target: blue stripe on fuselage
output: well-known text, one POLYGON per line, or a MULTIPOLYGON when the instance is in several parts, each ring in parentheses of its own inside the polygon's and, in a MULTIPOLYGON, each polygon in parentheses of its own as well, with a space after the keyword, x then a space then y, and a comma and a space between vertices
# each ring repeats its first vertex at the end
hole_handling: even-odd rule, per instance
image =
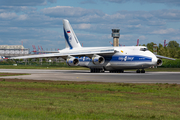
MULTIPOLYGON (((152 58, 151 57, 136 55, 122 55, 124 56, 120 55, 118 56, 104 56, 105 60, 105 61, 114 62, 151 62, 152 60, 152 58)), ((82 57, 78 59, 80 60, 78 61, 83 62, 88 62, 93 61, 88 57, 82 57)))
POLYGON ((65 39, 68 44, 71 50, 72 48, 73 50, 73 48, 69 41, 69 37, 66 32, 64 28, 64 33, 65 39))
POLYGON ((118 61, 123 62, 151 62, 152 60, 152 58, 151 57, 136 55, 125 55, 121 56, 112 56, 111 60, 110 61, 114 62, 118 61))

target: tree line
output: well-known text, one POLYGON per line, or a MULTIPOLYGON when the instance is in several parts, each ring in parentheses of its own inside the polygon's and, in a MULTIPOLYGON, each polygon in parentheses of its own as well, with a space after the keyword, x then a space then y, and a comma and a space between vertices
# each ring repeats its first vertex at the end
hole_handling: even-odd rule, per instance
MULTIPOLYGON (((177 58, 180 59, 180 48, 179 43, 175 42, 177 41, 171 40, 173 41, 168 41, 170 42, 166 45, 168 46, 163 46, 160 42, 158 46, 157 44, 157 54, 160 55, 173 58, 177 58)), ((156 43, 152 42, 150 43, 146 44, 148 45, 143 44, 142 46, 146 46, 151 52, 154 52, 153 47, 155 44, 156 43)))

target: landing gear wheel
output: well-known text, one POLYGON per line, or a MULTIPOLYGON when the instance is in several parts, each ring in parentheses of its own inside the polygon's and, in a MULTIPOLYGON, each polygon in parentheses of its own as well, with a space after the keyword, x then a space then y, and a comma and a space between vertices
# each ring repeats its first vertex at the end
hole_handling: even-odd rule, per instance
POLYGON ((93 73, 98 73, 103 72, 103 69, 101 68, 94 68, 90 69, 90 72, 93 73))
POLYGON ((120 73, 124 73, 124 70, 120 70, 120 73))
POLYGON ((140 72, 139 68, 136 72, 136 73, 140 73, 140 72))
POLYGON ((143 69, 142 68, 141 73, 145 73, 145 70, 143 69))

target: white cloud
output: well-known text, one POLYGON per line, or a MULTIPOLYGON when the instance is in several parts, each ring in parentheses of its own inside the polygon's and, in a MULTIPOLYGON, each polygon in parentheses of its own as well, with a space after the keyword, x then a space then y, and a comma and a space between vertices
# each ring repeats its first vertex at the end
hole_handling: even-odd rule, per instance
POLYGON ((93 0, 85 0, 80 3, 82 4, 93 4, 97 3, 93 0))
POLYGON ((134 39, 134 36, 132 35, 120 35, 120 39, 123 39, 130 40, 134 39))
POLYGON ((147 3, 158 3, 162 4, 171 5, 179 6, 180 5, 180 1, 178 0, 132 0, 136 2, 147 3))
POLYGON ((103 0, 101 1, 105 1, 117 3, 124 3, 129 1, 131 0, 103 0))
POLYGON ((26 15, 20 15, 18 19, 21 20, 26 20, 28 16, 26 15))
POLYGON ((179 6, 180 5, 180 1, 178 0, 100 0, 103 1, 112 2, 121 4, 124 3, 131 1, 132 2, 146 3, 155 3, 164 4, 169 6, 170 5, 179 6))
POLYGON ((141 24, 137 24, 139 25, 127 25, 128 28, 140 28, 141 26, 141 24))
MULTIPOLYGON (((1 5, 8 6, 31 6, 42 5, 46 5, 47 3, 48 2, 45 0, 0 0, 1 5)), ((52 1, 53 0, 49 0, 47 1, 52 1)))
POLYGON ((179 22, 180 16, 180 10, 176 10, 172 9, 173 10, 164 10, 152 11, 153 15, 158 18, 161 19, 163 19, 169 21, 175 21, 179 22))
POLYGON ((36 11, 38 9, 34 7, 20 6, 0 6, 0 12, 7 12, 5 13, 12 12, 19 13, 20 12, 24 13, 32 11, 36 11))
POLYGON ((143 36, 139 36, 138 39, 143 40, 148 39, 146 37, 142 35, 143 36))
MULTIPOLYGON (((62 19, 66 18, 69 20, 77 35, 77 37, 82 39, 86 38, 83 43, 91 41, 92 45, 97 43, 96 47, 97 46, 101 46, 102 41, 109 45, 109 41, 112 41, 111 32, 111 28, 117 28, 121 29, 120 34, 121 34, 120 39, 121 43, 126 45, 131 44, 135 45, 137 38, 148 41, 150 39, 147 35, 151 35, 154 40, 153 36, 163 36, 163 39, 170 39, 172 35, 179 40, 177 35, 179 35, 180 31, 177 27, 180 23, 179 21, 180 17, 180 10, 167 10, 145 11, 119 11, 115 13, 110 14, 104 13, 98 10, 81 8, 80 7, 64 6, 58 6, 45 8, 41 10, 36 10, 36 8, 29 7, 25 6, 14 6, 12 7, 10 6, 2 8, 2 5, 0 8, 1 12, 0 13, 0 26, 1 24, 0 33, 1 38, 5 41, 9 39, 13 41, 21 40, 22 39, 26 39, 32 42, 36 43, 38 40, 46 42, 51 41, 61 41, 64 43, 64 37, 62 29, 62 19), (177 26, 171 26, 170 27, 169 21, 177 22, 177 26), (97 40, 101 40, 101 44, 99 41, 97 42, 97 40), (85 33, 87 34, 80 34, 85 33), (25 12, 22 11, 25 10, 25 12)), ((39 42, 40 43, 44 44, 45 43, 39 42)), ((64 48, 64 44, 62 45, 64 48)))
POLYGON ((90 29, 91 28, 91 24, 79 24, 78 27, 80 29, 90 29))
POLYGON ((63 6, 57 6, 55 7, 51 7, 42 9, 41 11, 45 14, 52 17, 64 17, 62 16, 67 17, 80 17, 84 16, 89 15, 93 14, 92 15, 96 14, 98 15, 102 14, 102 12, 98 10, 92 10, 84 9, 79 7, 63 6))
POLYGON ((11 19, 17 17, 17 14, 15 13, 0 13, 0 18, 7 19, 11 19))
MULTIPOLYGON (((105 16, 106 18, 109 17, 112 19, 125 19, 126 17, 126 15, 125 14, 118 13, 111 15, 107 15, 105 16)), ((122 11, 122 13, 123 13, 123 12, 122 11)))
POLYGON ((155 30, 151 33, 154 34, 175 34, 180 33, 180 31, 178 30, 176 30, 172 28, 167 28, 169 29, 165 29, 155 30))
POLYGON ((176 37, 172 37, 169 39, 174 40, 180 40, 180 37, 178 36, 174 36, 176 37))

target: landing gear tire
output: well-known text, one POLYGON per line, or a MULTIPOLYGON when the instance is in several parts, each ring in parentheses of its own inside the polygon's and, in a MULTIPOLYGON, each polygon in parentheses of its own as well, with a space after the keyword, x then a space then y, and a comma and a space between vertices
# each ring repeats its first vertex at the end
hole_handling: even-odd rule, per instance
POLYGON ((145 73, 145 70, 144 69, 140 70, 139 69, 135 72, 138 73, 145 73))
POLYGON ((91 71, 89 72, 93 73, 97 73, 104 72, 102 68, 93 68, 89 70, 91 71))
POLYGON ((139 68, 137 71, 136 69, 136 73, 140 73, 140 72, 139 68))
POLYGON ((141 73, 145 73, 145 70, 143 69, 142 68, 141 73))

